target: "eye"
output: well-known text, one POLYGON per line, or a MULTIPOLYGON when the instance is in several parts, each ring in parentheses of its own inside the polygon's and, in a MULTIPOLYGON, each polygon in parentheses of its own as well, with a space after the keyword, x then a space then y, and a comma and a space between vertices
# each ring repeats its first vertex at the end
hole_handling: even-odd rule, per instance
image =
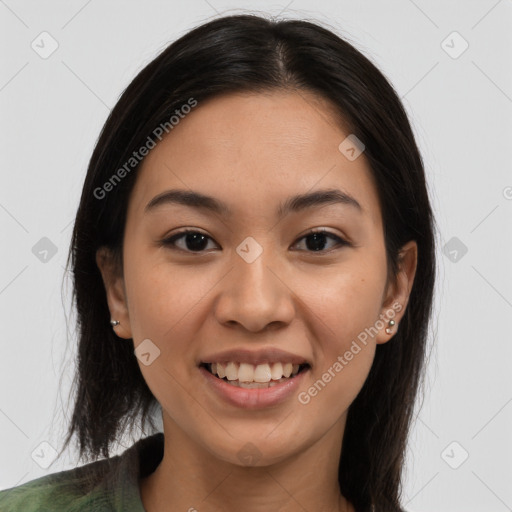
POLYGON ((169 246, 173 249, 177 249, 187 252, 204 252, 204 250, 207 246, 208 240, 212 240, 210 237, 196 230, 186 230, 175 234, 170 237, 163 240, 162 245, 169 246), (179 247, 176 242, 183 238, 185 247, 179 247))
POLYGON ((329 252, 325 250, 326 239, 337 242, 333 247, 340 246, 350 246, 351 244, 345 240, 338 236, 323 229, 319 229, 311 232, 302 237, 300 240, 306 240, 306 246, 309 252, 329 252))
MULTIPOLYGON (((197 253, 204 252, 208 245, 208 241, 214 241, 209 236, 199 231, 193 230, 185 230, 168 237, 162 241, 162 245, 187 252, 193 252, 197 253), (181 247, 177 243, 179 240, 184 242, 181 247)), ((298 240, 306 240, 306 244, 307 252, 329 252, 325 250, 326 240, 331 240, 331 242, 336 242, 333 247, 340 246, 350 246, 350 243, 338 236, 323 229, 318 229, 307 234, 298 240)))

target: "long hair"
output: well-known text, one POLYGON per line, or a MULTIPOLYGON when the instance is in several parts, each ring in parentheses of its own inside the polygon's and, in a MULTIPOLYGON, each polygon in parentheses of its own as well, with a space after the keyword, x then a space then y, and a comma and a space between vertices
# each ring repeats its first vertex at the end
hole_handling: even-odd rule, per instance
POLYGON ((373 364, 366 382, 349 409, 339 467, 340 492, 360 511, 367 511, 375 503, 379 512, 400 511, 401 479, 407 440, 415 402, 424 373, 428 328, 431 315, 435 275, 434 220, 426 185, 423 163, 404 108, 392 86, 374 64, 352 45, 327 29, 309 21, 273 20, 253 15, 236 15, 218 18, 194 29, 170 45, 143 69, 128 86, 111 112, 102 130, 90 160, 75 221, 67 264, 71 264, 73 279, 73 302, 76 308, 78 333, 77 368, 73 385, 74 407, 64 447, 76 436, 80 459, 91 460, 109 456, 112 445, 122 434, 147 420, 156 401, 142 376, 131 343, 121 343, 109 325, 110 318, 103 281, 95 259, 97 248, 108 246, 122 265, 122 244, 128 201, 140 165, 136 165, 102 198, 98 192, 149 138, 157 127, 169 120, 173 113, 193 97, 198 103, 222 94, 237 92, 262 92, 275 90, 308 91, 328 100, 342 123, 363 142, 381 205, 389 276, 395 277, 398 270, 399 247, 413 239, 418 245, 418 265, 406 312, 393 339, 377 347, 373 364))

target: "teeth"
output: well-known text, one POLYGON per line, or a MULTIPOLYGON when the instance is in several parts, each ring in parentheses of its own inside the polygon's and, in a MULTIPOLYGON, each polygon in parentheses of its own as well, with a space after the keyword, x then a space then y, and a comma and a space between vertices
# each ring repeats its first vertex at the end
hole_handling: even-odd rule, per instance
POLYGON ((270 364, 262 364, 255 367, 253 381, 257 383, 261 383, 270 382, 272 378, 271 373, 270 364))
MULTIPOLYGON (((230 362, 226 365, 225 370, 225 372, 227 379, 231 381, 239 379, 238 378, 238 367, 237 363, 231 362, 230 362)), ((217 363, 218 367, 219 363, 217 363)))
POLYGON ((272 381, 280 381, 284 378, 288 378, 297 374, 300 366, 298 364, 286 363, 278 363, 254 365, 246 363, 228 362, 227 364, 221 363, 210 363, 210 369, 212 373, 222 379, 226 377, 228 381, 237 381, 237 383, 258 384, 272 383, 272 381))
POLYGON ((238 370, 238 378, 239 382, 253 382, 254 380, 254 368, 253 364, 241 363, 238 370))
POLYGON ((271 368, 271 374, 272 380, 277 380, 281 378, 283 374, 283 367, 281 363, 274 363, 271 368))

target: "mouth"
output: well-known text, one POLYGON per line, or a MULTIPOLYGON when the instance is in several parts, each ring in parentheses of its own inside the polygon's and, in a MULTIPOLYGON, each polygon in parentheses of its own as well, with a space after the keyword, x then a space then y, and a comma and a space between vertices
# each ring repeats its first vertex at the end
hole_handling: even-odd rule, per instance
POLYGON ((308 371, 311 367, 308 363, 298 364, 293 364, 290 362, 265 363, 256 365, 247 363, 232 362, 222 363, 201 362, 199 366, 203 368, 219 381, 223 381, 232 386, 247 389, 264 389, 276 386, 280 384, 294 380, 298 376, 308 371))

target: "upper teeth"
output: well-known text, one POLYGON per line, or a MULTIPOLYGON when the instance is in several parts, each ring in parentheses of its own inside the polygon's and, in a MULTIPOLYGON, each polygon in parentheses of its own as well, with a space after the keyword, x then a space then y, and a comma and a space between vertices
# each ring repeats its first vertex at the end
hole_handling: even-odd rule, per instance
POLYGON ((255 382, 264 383, 273 380, 279 380, 284 377, 288 378, 291 375, 296 375, 299 369, 299 365, 290 363, 276 363, 268 364, 268 363, 256 365, 245 363, 230 362, 228 363, 210 363, 211 372, 221 378, 227 377, 228 380, 232 381, 237 380, 241 382, 255 382))

